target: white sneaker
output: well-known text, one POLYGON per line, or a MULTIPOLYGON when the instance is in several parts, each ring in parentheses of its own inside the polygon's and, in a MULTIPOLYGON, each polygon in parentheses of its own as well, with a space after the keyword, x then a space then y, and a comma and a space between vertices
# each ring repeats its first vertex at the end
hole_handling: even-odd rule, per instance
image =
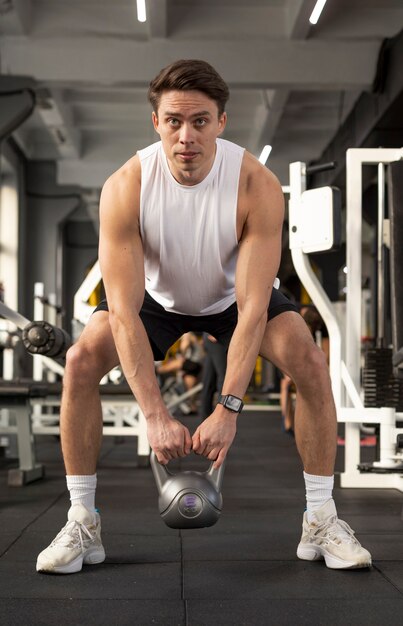
POLYGON ((297 549, 297 555, 300 559, 314 561, 312 560, 324 559, 328 568, 337 569, 367 568, 371 566, 371 555, 358 541, 354 536, 354 532, 346 522, 338 519, 334 501, 330 498, 315 514, 315 519, 309 524, 307 518, 307 513, 304 514, 302 529, 302 537, 297 549))
POLYGON ((97 564, 105 561, 105 553, 101 539, 101 528, 100 517, 98 513, 93 514, 80 504, 76 504, 71 507, 68 513, 68 521, 48 547, 39 554, 36 566, 36 571, 65 574, 74 573, 81 570, 83 564, 97 564))

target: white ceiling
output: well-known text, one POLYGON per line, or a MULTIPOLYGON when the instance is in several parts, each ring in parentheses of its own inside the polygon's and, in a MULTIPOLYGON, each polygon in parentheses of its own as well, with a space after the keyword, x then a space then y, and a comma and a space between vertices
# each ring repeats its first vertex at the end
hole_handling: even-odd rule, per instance
POLYGON ((319 157, 362 92, 371 89, 381 41, 398 33, 403 24, 403 0, 329 0, 317 26, 310 26, 308 19, 316 0, 147 0, 148 21, 143 24, 136 21, 136 0, 0 0, 0 65, 2 74, 32 76, 37 84, 39 99, 35 112, 14 135, 27 157, 36 160, 57 160, 59 183, 77 184, 86 189, 99 189, 106 177, 139 149, 155 140, 146 94, 148 83, 160 69, 177 58, 202 58, 212 63, 230 85, 231 97, 227 108, 229 119, 225 137, 242 145, 258 156, 264 144, 273 144, 273 150, 268 163, 284 184, 288 184, 288 163, 297 160, 308 161, 319 157))

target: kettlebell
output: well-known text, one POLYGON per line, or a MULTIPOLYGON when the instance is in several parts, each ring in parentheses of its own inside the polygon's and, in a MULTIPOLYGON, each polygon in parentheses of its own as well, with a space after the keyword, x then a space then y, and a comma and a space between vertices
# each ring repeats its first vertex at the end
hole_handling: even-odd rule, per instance
POLYGON ((167 526, 178 529, 200 528, 214 525, 220 517, 223 501, 221 493, 221 487, 225 463, 218 469, 213 469, 213 462, 207 471, 203 472, 195 471, 184 471, 173 474, 165 466, 160 464, 152 450, 150 460, 159 495, 159 513, 167 526))

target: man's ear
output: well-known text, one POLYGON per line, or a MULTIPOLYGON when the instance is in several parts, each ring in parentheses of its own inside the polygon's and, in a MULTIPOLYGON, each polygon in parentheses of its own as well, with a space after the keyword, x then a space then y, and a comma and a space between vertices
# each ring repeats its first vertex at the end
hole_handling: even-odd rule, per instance
POLYGON ((152 115, 152 121, 154 128, 157 133, 159 133, 158 127, 159 123, 158 117, 157 116, 155 112, 153 110, 152 115))
POLYGON ((217 134, 221 135, 223 132, 226 126, 227 120, 227 116, 226 112, 223 112, 219 119, 219 133, 217 134))

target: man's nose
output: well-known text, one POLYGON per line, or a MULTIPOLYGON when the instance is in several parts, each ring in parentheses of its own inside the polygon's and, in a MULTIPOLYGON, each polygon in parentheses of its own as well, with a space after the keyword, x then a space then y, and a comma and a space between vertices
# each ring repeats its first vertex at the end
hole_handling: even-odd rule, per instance
POLYGON ((184 144, 193 143, 194 139, 193 138, 193 129, 191 125, 192 124, 183 123, 180 130, 180 142, 184 144))

